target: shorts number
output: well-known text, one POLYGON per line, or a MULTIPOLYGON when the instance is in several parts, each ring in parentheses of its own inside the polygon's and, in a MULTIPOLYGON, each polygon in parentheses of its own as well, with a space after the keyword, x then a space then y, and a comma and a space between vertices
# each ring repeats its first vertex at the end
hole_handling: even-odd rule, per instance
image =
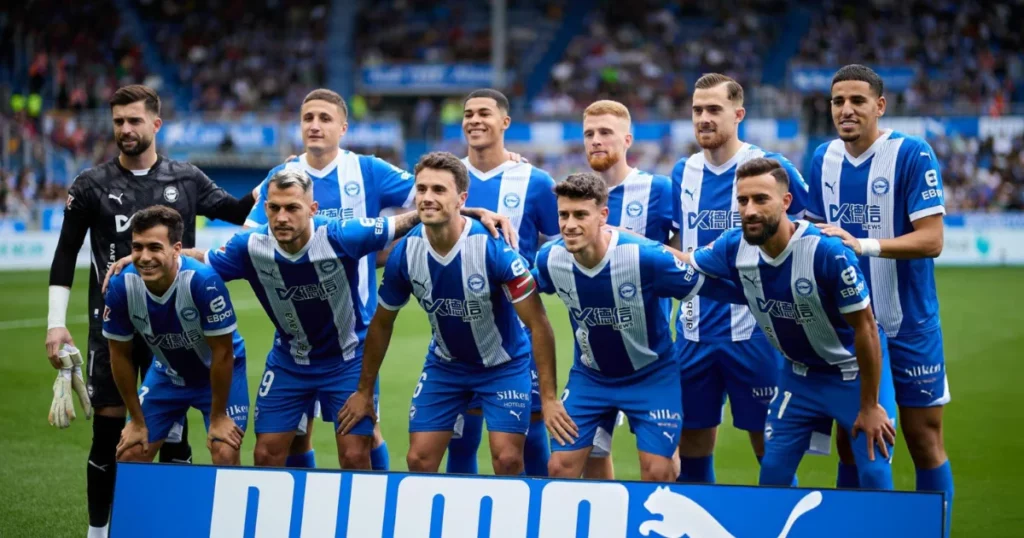
POLYGON ((423 372, 420 377, 419 382, 414 389, 413 398, 417 398, 423 388, 423 384, 427 379, 427 373, 423 372))
POLYGON ((569 396, 570 392, 568 388, 565 388, 563 392, 561 399, 562 402, 565 402, 569 396))
POLYGON ((790 400, 792 393, 788 391, 783 391, 783 400, 780 406, 778 416, 779 419, 782 419, 787 406, 790 400))
POLYGON ((140 405, 144 402, 144 398, 148 393, 150 389, 146 386, 142 386, 139 393, 139 401, 140 405))
POLYGON ((270 390, 275 377, 274 372, 267 370, 262 379, 260 389, 258 393, 259 396, 264 397, 268 394, 270 390))

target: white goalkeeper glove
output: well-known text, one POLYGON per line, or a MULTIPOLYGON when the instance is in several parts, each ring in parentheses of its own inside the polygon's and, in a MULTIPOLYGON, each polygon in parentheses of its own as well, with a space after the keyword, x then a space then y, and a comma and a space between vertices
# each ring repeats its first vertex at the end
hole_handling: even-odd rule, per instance
POLYGON ((77 395, 85 417, 88 421, 93 415, 93 409, 86 385, 84 381, 82 371, 83 363, 83 359, 79 350, 71 345, 65 344, 64 349, 70 356, 73 366, 71 382, 73 389, 77 395))
POLYGON ((61 349, 59 356, 61 367, 53 386, 53 399, 48 418, 51 425, 63 429, 69 427, 72 420, 76 419, 72 395, 72 374, 73 364, 69 354, 61 349))

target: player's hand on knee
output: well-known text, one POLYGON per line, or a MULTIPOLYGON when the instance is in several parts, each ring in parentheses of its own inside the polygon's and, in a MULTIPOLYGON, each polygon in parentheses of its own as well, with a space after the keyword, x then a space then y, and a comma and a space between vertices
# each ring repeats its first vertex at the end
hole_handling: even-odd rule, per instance
POLYGON ((561 400, 555 398, 542 403, 542 409, 546 426, 551 437, 555 439, 561 446, 574 443, 578 433, 578 428, 565 409, 561 400))
POLYGON ((125 256, 109 266, 101 288, 101 292, 104 296, 108 288, 109 282, 112 277, 120 274, 125 267, 132 263, 131 256, 125 256))
POLYGON ((880 455, 885 459, 889 459, 888 445, 893 445, 895 441, 896 431, 884 408, 876 403, 873 407, 862 407, 852 428, 851 437, 855 441, 859 432, 863 432, 866 438, 869 460, 875 461, 875 446, 879 448, 880 455))
POLYGON ((56 327, 48 329, 45 344, 48 360, 54 368, 59 370, 64 367, 58 355, 61 350, 67 345, 74 346, 73 339, 66 327, 56 327))
POLYGON ((376 416, 374 408, 372 395, 368 395, 361 391, 356 391, 347 399, 345 404, 338 413, 337 420, 339 425, 337 433, 342 435, 346 435, 364 418, 369 416, 374 423, 376 422, 376 416))
POLYGON ((244 434, 243 430, 236 424, 232 418, 226 415, 220 415, 222 416, 212 417, 208 433, 207 444, 207 448, 212 450, 214 441, 222 442, 239 451, 244 434))
POLYGON ((82 371, 83 365, 83 359, 79 349, 71 345, 65 344, 59 355, 66 353, 73 365, 71 373, 71 386, 77 396, 86 419, 89 420, 93 415, 93 408, 86 384, 84 380, 82 371))
POLYGON ((72 371, 73 365, 69 356, 64 353, 58 354, 59 360, 61 366, 53 386, 53 398, 48 418, 50 424, 61 429, 69 427, 72 420, 76 419, 72 395, 72 371))
POLYGON ((137 445, 141 445, 144 453, 149 455, 148 431, 147 427, 141 424, 133 417, 132 421, 127 422, 121 433, 121 437, 116 449, 116 458, 120 459, 128 450, 137 445))

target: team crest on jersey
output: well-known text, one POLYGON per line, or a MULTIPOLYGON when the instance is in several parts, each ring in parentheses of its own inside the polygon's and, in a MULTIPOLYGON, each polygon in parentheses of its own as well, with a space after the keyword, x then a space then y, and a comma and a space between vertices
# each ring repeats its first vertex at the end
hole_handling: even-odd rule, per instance
POLYGON ((485 286, 485 280, 483 276, 479 274, 472 274, 467 280, 468 287, 475 292, 479 292, 483 290, 485 286))
POLYGON ((633 217, 639 217, 643 213, 644 207, 640 202, 634 201, 627 205, 626 210, 628 216, 633 217))
POLYGON ((795 283, 794 288, 797 294, 803 297, 807 297, 812 293, 814 288, 813 283, 809 280, 805 278, 798 278, 795 283))
POLYGON ((416 414, 417 410, 416 406, 411 404, 409 412, 409 420, 413 420, 416 414))
POLYGON ((520 206, 521 200, 520 196, 514 193, 509 193, 503 198, 503 203, 506 208, 514 209, 520 206))
POLYGON ((191 322, 197 320, 199 317, 199 313, 197 309, 193 307, 187 307, 181 311, 181 317, 186 321, 191 322))
POLYGON ((177 188, 173 186, 169 186, 164 189, 163 194, 163 198, 169 203, 175 203, 179 196, 179 192, 177 188))
POLYGON ((627 282, 620 285, 618 289, 619 294, 621 298, 625 299, 629 299, 633 298, 636 294, 637 290, 636 286, 632 283, 627 282))
POLYGON ((337 270, 338 266, 338 261, 333 259, 327 259, 319 262, 319 266, 322 273, 326 276, 330 276, 337 270))
POLYGON ((347 195, 351 197, 357 196, 361 193, 361 188, 359 184, 354 181, 349 181, 344 186, 344 191, 347 195))
POLYGON ((873 180, 871 184, 872 192, 877 195, 883 195, 888 193, 890 188, 890 182, 886 178, 882 177, 878 177, 873 180))

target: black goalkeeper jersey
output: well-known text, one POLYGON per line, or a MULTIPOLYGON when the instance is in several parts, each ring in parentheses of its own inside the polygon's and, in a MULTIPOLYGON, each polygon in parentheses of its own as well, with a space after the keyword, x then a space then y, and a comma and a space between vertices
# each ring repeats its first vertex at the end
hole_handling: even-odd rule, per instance
POLYGON ((117 158, 82 172, 74 181, 69 191, 58 245, 51 268, 50 285, 72 287, 76 258, 88 231, 92 258, 89 288, 89 316, 91 324, 100 322, 99 315, 103 310, 102 281, 110 264, 131 253, 131 222, 135 212, 154 205, 164 205, 178 210, 184 221, 183 248, 194 248, 197 215, 242 225, 254 203, 251 193, 238 200, 219 187, 194 165, 159 157, 147 174, 137 176, 121 166, 117 158))

